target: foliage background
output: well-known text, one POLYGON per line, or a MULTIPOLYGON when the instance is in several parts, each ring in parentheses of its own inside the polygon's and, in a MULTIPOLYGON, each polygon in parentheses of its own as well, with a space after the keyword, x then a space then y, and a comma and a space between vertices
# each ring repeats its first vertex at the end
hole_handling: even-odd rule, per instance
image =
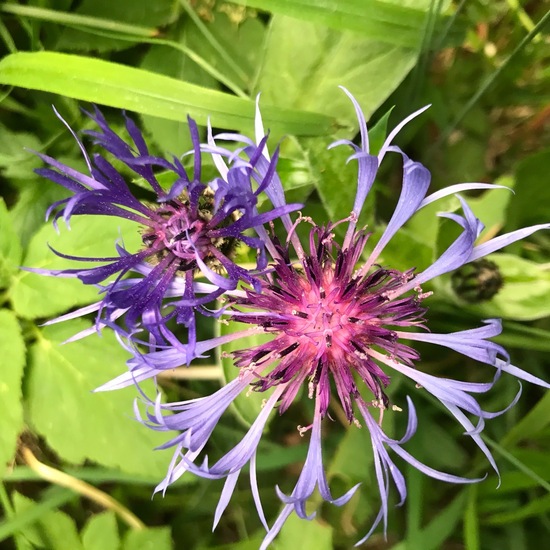
MULTIPOLYGON (((95 550, 257 548, 263 536, 244 480, 217 530, 211 533, 211 521, 221 485, 189 477, 151 501, 152 488, 163 476, 170 455, 152 449, 163 441, 132 419, 133 391, 92 395, 91 390, 124 370, 125 353, 109 333, 64 345, 60 343, 92 322, 83 320, 42 328, 43 321, 95 300, 95 292, 76 281, 47 278, 19 270, 19 266, 62 268, 69 262, 53 255, 46 244, 67 253, 88 256, 112 256, 114 240, 121 234, 129 247, 140 237, 116 219, 76 219, 58 233, 43 220, 46 208, 64 195, 54 184, 37 178, 33 171, 41 162, 27 150, 42 151, 84 170, 77 145, 52 112, 53 103, 75 129, 91 128, 78 107, 100 104, 115 127, 123 128, 118 108, 132 110, 157 154, 181 154, 189 148, 185 116, 188 112, 204 125, 209 114, 215 127, 251 132, 254 96, 261 91, 262 109, 274 143, 285 135, 279 167, 291 199, 307 203, 305 211, 319 222, 348 215, 355 189, 354 166, 345 164, 346 151, 325 149, 335 138, 355 136, 357 129, 353 109, 337 85, 345 85, 361 103, 379 144, 386 129, 423 104, 432 103, 432 108, 403 132, 399 143, 413 159, 423 161, 433 174, 432 189, 464 181, 492 181, 513 187, 515 194, 497 190, 471 199, 489 234, 550 220, 549 67, 548 5, 541 1, 495 0, 446 1, 436 0, 240 0, 236 3, 211 0, 34 0, 0 3, 0 171, 2 198, 0 202, 0 346, 3 358, 0 373, 0 495, 0 542, 1 548, 95 550)), ((518 406, 487 425, 485 439, 494 452, 503 474, 499 490, 493 473, 480 485, 459 488, 426 479, 413 468, 405 468, 410 493, 405 507, 393 509, 386 541, 378 531, 363 547, 374 549, 532 549, 550 536, 550 395, 526 384, 518 406)), ((515 365, 550 380, 550 235, 539 234, 494 256, 506 283, 493 300, 470 304, 454 294, 449 276, 436 282, 429 302, 431 330, 455 330, 478 325, 480 317, 503 316, 505 329, 498 341, 508 347, 515 365)), ((325 458, 335 494, 362 480, 362 491, 343 509, 322 508, 315 521, 288 520, 275 548, 349 548, 367 529, 379 504, 367 434, 338 421, 338 412, 326 431, 325 458)), ((488 471, 487 465, 446 415, 420 392, 397 378, 391 383, 395 401, 414 391, 421 425, 410 449, 432 466, 470 477, 488 471)), ((279 504, 272 486, 290 487, 307 449, 294 428, 308 415, 306 403, 272 422, 257 459, 268 518, 275 518, 279 504)), ((401 231, 384 252, 384 263, 397 268, 424 267, 452 239, 452 229, 426 208, 401 231)), ((173 401, 212 392, 222 375, 231 376, 231 365, 209 363, 196 380, 179 371, 159 382, 173 401)), ((379 232, 396 201, 400 180, 399 165, 385 164, 362 220, 379 232)), ((447 351, 421 348, 423 370, 476 381, 491 375, 472 362, 447 351)), ((220 427, 215 444, 221 449, 235 443, 259 402, 243 399, 220 427)), ((483 405, 492 411, 504 407, 517 391, 517 382, 504 377, 483 405)), ((458 207, 453 198, 437 209, 458 207)))

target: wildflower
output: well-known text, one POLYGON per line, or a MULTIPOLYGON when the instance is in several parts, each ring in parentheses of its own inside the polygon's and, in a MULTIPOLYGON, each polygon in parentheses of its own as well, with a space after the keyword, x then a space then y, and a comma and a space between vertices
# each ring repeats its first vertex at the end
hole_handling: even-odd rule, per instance
MULTIPOLYGON (((272 257, 270 267, 259 278, 259 288, 251 286, 226 292, 229 303, 223 313, 226 319, 250 325, 245 330, 197 343, 197 350, 204 354, 224 343, 262 332, 272 336, 266 343, 232 352, 240 375, 212 395, 178 403, 162 403, 160 397, 150 402, 142 421, 156 431, 177 432, 162 448, 175 449, 167 476, 156 490, 162 491, 187 471, 208 479, 226 478, 214 519, 215 527, 229 502, 242 469, 250 463, 250 484, 258 515, 267 532, 261 548, 267 548, 292 512, 307 520, 306 503, 316 487, 325 501, 341 506, 351 498, 358 486, 339 497, 332 496, 322 464, 322 426, 332 398, 338 399, 348 421, 369 431, 373 449, 375 471, 382 504, 370 532, 358 542, 362 543, 382 521, 386 531, 390 480, 394 481, 402 503, 407 496, 405 479, 390 456, 390 450, 431 478, 454 483, 470 483, 476 481, 437 471, 413 457, 403 446, 417 430, 417 417, 412 400, 407 398, 408 426, 402 439, 391 439, 382 429, 382 416, 400 408, 386 393, 392 374, 404 375, 439 400, 460 423, 498 473, 496 463, 480 435, 485 421, 505 412, 485 412, 473 396, 488 392, 503 372, 548 388, 549 384, 510 364, 506 350, 489 339, 501 333, 501 322, 496 319, 487 319, 481 327, 447 334, 428 333, 425 302, 432 292, 424 292, 422 285, 436 277, 458 269, 539 230, 550 228, 550 224, 533 226, 493 238, 480 245, 474 244, 484 227, 460 195, 461 213, 440 213, 462 228, 459 236, 427 269, 400 271, 376 264, 390 238, 417 212, 434 201, 461 191, 499 187, 490 184, 468 183, 454 185, 427 196, 431 173, 421 164, 412 160, 390 143, 403 126, 425 109, 413 113, 391 132, 377 156, 370 154, 365 118, 352 96, 361 132, 361 146, 342 140, 334 145, 350 144, 354 151, 351 158, 358 161, 357 195, 349 218, 322 227, 300 214, 292 224, 286 215, 282 218, 288 234, 283 243, 271 232, 265 245, 272 257), (312 423, 299 429, 301 436, 310 432, 309 448, 303 469, 290 495, 276 489, 284 507, 273 524, 268 526, 260 500, 256 475, 256 451, 269 415, 276 407, 281 415, 292 405, 301 389, 314 404, 312 423), (370 234, 357 227, 358 218, 381 162, 388 151, 400 154, 403 160, 402 190, 394 212, 379 241, 370 248, 370 234), (203 452, 221 416, 240 393, 252 390, 265 393, 266 399, 257 418, 239 443, 212 465, 203 452), (422 371, 419 353, 408 344, 417 341, 443 346, 495 368, 493 382, 478 383, 442 378, 422 371), (304 247, 295 230, 301 224, 309 224, 309 239, 304 247), (338 223, 348 225, 341 245, 333 232, 338 223)), ((131 370, 103 389, 125 386, 181 364, 186 358, 175 349, 160 349, 142 354, 136 351, 129 365, 131 370)), ((273 175, 274 206, 282 207, 277 175, 273 175)), ((265 135, 258 117, 256 142, 262 145, 265 135)), ((266 150, 262 148, 262 170, 272 165, 266 150)), ((506 410, 519 399, 519 393, 506 410)))
POLYGON ((108 215, 132 220, 139 226, 143 245, 142 249, 131 253, 121 243, 115 244, 118 256, 97 258, 74 257, 55 251, 61 257, 88 262, 102 263, 99 267, 58 270, 33 270, 42 274, 61 277, 78 277, 84 284, 98 285, 104 296, 99 302, 59 318, 55 322, 92 312, 98 312, 96 327, 107 325, 116 328, 117 319, 124 317, 127 334, 145 328, 156 346, 168 342, 177 345, 177 341, 166 327, 167 321, 173 318, 188 329, 189 339, 188 352, 195 344, 195 310, 209 313, 202 307, 228 290, 235 289, 240 279, 259 288, 255 275, 232 261, 237 243, 241 242, 258 251, 258 272, 265 268, 267 259, 262 239, 248 234, 248 230, 258 227, 263 236, 263 224, 296 209, 298 205, 283 205, 261 215, 257 209, 258 196, 271 187, 272 170, 267 169, 254 185, 253 174, 265 143, 259 146, 245 163, 235 152, 223 151, 233 162, 223 173, 206 183, 201 180, 202 159, 198 128, 194 120, 187 117, 193 148, 193 171, 190 175, 176 156, 171 161, 151 155, 141 133, 133 121, 126 116, 126 128, 132 142, 126 142, 111 129, 101 112, 96 107, 95 114, 85 113, 97 123, 99 131, 87 131, 97 144, 141 178, 154 194, 154 201, 147 203, 136 198, 124 177, 104 155, 96 154, 91 158, 68 124, 58 115, 77 141, 88 167, 89 175, 77 171, 46 155, 38 154, 51 167, 38 169, 36 173, 66 188, 73 195, 52 205, 47 215, 54 213, 54 225, 61 217, 68 225, 73 215, 108 215), (173 182, 168 189, 162 187, 156 174, 159 169, 170 175, 173 182), (206 278, 208 283, 195 282, 195 277, 199 274, 206 278))

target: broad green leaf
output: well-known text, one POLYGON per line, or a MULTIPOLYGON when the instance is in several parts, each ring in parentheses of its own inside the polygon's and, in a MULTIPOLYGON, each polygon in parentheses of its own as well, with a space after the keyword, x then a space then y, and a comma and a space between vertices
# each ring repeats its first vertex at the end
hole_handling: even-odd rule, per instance
MULTIPOLYGON (((418 239, 416 235, 407 228, 401 228, 385 247, 382 253, 380 261, 383 265, 387 265, 394 269, 398 269, 402 271, 415 267, 419 271, 429 266, 433 258, 433 250, 423 241, 418 239)), ((373 242, 377 242, 378 236, 382 234, 382 228, 378 227, 375 231, 375 236, 373 236, 373 242)))
MULTIPOLYGON (((41 331, 39 340, 30 349, 30 371, 27 396, 30 419, 35 428, 62 459, 74 463, 81 463, 87 459, 109 467, 115 467, 130 473, 144 473, 163 477, 171 452, 162 453, 152 450, 166 440, 165 436, 145 427, 134 418, 133 401, 136 397, 136 389, 131 387, 118 391, 93 393, 94 389, 125 371, 128 354, 120 345, 112 333, 105 331, 101 336, 95 335, 64 345, 60 343, 74 334, 89 327, 89 323, 82 320, 75 320, 47 328, 41 331)), ((150 395, 155 395, 152 386, 145 385, 143 390, 150 395)))
MULTIPOLYGON (((179 50, 160 45, 152 45, 144 57, 140 65, 142 69, 153 71, 183 81, 211 88, 217 88, 215 80, 179 50)), ((151 137, 167 155, 172 154, 180 155, 184 152, 190 150, 192 145, 188 126, 184 118, 179 121, 147 115, 142 115, 144 127, 151 137)), ((188 42, 188 33, 185 29, 176 40, 184 45, 188 42)))
POLYGON ((416 433, 414 439, 416 450, 408 449, 415 457, 434 468, 446 471, 457 471, 465 466, 469 456, 463 448, 463 441, 453 433, 439 425, 437 418, 422 413, 419 423, 423 428, 416 433), (438 449, 437 453, 432 452, 430 445, 433 441, 438 441, 438 449))
POLYGON ((235 2, 241 4, 319 24, 339 30, 348 30, 353 31, 365 37, 386 42, 392 44, 414 48, 420 47, 426 21, 427 13, 422 10, 377 0, 236 0, 235 2))
POLYGON ((0 288, 4 288, 9 287, 12 282, 14 274, 17 272, 21 263, 22 255, 21 243, 18 235, 14 227, 4 200, 0 196, 0 288))
POLYGON ((250 89, 262 54, 262 47, 266 31, 264 24, 255 17, 246 17, 238 22, 233 21, 226 13, 218 12, 210 21, 203 23, 203 30, 191 23, 186 28, 186 34, 188 38, 188 45, 219 71, 232 81, 237 83, 246 89, 250 89), (216 41, 219 47, 215 48, 209 40, 205 39, 204 31, 210 34, 212 39, 216 41))
MULTIPOLYGON (((199 124, 205 125, 209 116, 213 125, 230 128, 252 128, 254 117, 254 102, 217 91, 205 88, 152 72, 99 59, 62 53, 42 51, 33 53, 23 52, 9 55, 0 61, 0 83, 55 93, 82 100, 125 109, 178 121, 184 120, 187 114, 196 118, 199 124)), ((270 107, 263 102, 262 110, 267 126, 280 132, 301 135, 324 135, 331 131, 332 119, 328 116, 314 113, 270 107)))
MULTIPOLYGON (((114 2, 107 0, 83 0, 73 13, 62 14, 66 16, 66 25, 84 26, 128 34, 133 34, 137 43, 140 36, 152 37, 160 33, 156 27, 166 25, 173 21, 176 15, 175 4, 172 0, 156 0, 152 2, 148 0, 118 0, 114 2), (85 22, 71 21, 71 16, 85 22)), ((60 50, 95 51, 102 52, 127 48, 133 46, 131 42, 95 35, 73 28, 65 28, 55 48, 60 50)))
MULTIPOLYGON (((484 224, 487 231, 498 231, 504 226, 508 218, 507 210, 510 204, 516 207, 516 198, 513 191, 502 189, 496 189, 483 192, 481 196, 474 198, 468 198, 467 201, 473 212, 484 224)), ((513 190, 515 185, 515 180, 507 175, 493 182, 496 184, 505 186, 513 190)))
MULTIPOLYGON (((272 337, 266 334, 260 333, 254 335, 241 338, 220 347, 220 352, 223 374, 226 382, 233 380, 239 375, 240 369, 235 366, 233 358, 223 356, 232 351, 250 349, 267 341, 272 337)), ((269 396, 270 392, 261 392, 249 391, 240 395, 233 401, 232 408, 236 413, 238 418, 242 420, 246 426, 251 425, 256 419, 261 409, 263 401, 269 396)), ((249 325, 233 322, 228 325, 224 324, 220 324, 220 334, 224 335, 237 332, 249 328, 249 325)))
MULTIPOLYGON (((349 216, 352 210, 357 189, 357 161, 346 162, 353 150, 342 146, 328 150, 327 148, 328 142, 320 138, 304 140, 304 145, 315 185, 330 221, 336 222, 349 216)), ((365 205, 358 225, 362 225, 373 222, 373 208, 365 205)), ((374 202, 369 199, 369 203, 374 202)))
POLYGON ((13 313, 3 308, 0 312, 0 350, 2 350, 2 368, 0 368, 0 399, 3 411, 0 415, 0 477, 4 474, 6 463, 12 460, 16 449, 17 437, 23 426, 22 390, 21 386, 25 361, 25 346, 17 319, 13 313))
POLYGON ((86 524, 82 532, 82 541, 85 550, 119 550, 120 542, 116 518, 114 513, 109 511, 92 516, 86 524))
POLYGON ((348 98, 337 86, 345 86, 355 97, 361 106, 367 119, 393 91, 414 65, 417 53, 413 50, 361 37, 354 33, 336 31, 328 28, 282 16, 273 16, 265 47, 266 52, 256 89, 262 92, 262 101, 287 108, 296 108, 328 113, 337 118, 339 122, 352 129, 351 136, 358 127, 353 106, 348 98))
MULTIPOLYGON (((25 534, 30 535, 29 538, 40 546, 49 550, 84 550, 74 520, 68 515, 58 510, 54 511, 44 511, 33 528, 25 530, 25 534)), ((23 513, 32 511, 37 505, 34 501, 18 493, 13 494, 14 507, 18 513, 23 513)))
POLYGON ((374 155, 378 154, 383 145, 388 133, 388 125, 389 119, 393 111, 394 107, 391 107, 376 123, 373 127, 368 127, 369 148, 369 152, 374 155))
POLYGON ((511 428, 501 442, 502 446, 510 447, 523 440, 528 439, 539 433, 550 424, 550 393, 546 393, 520 421, 511 428))
MULTIPOLYGON (((285 196, 287 204, 294 203, 300 203, 305 204, 308 198, 315 189, 314 178, 311 172, 311 167, 309 163, 304 160, 280 158, 277 167, 277 172, 281 180, 285 192, 285 196)), ((263 194, 259 198, 259 205, 269 201, 263 194)))
POLYGON ((316 519, 309 521, 299 518, 296 514, 292 514, 286 521, 274 545, 277 550, 284 550, 292 548, 299 548, 302 550, 333 550, 332 537, 333 529, 328 525, 316 519))
MULTIPOLYGON (((43 269, 91 268, 102 263, 79 262, 58 257, 47 245, 62 253, 85 257, 116 257, 115 243, 122 237, 127 250, 134 252, 140 245, 138 226, 133 222, 119 218, 103 216, 82 217, 76 216, 71 219, 71 230, 67 228, 63 221, 59 221, 59 234, 51 224, 46 225, 32 237, 29 247, 22 263, 25 267, 43 269)), ((99 299, 97 288, 83 284, 76 278, 60 278, 41 275, 27 271, 20 271, 15 277, 10 292, 10 298, 17 314, 26 319, 48 317, 61 313, 74 306, 87 304, 99 299)))
POLYGON ((504 281, 503 286, 490 302, 467 307, 472 311, 486 318, 493 317, 499 317, 520 320, 529 320, 538 319, 550 315, 550 273, 546 267, 510 254, 493 254, 488 258, 497 264, 504 281))
MULTIPOLYGON (((437 212, 452 212, 458 209, 460 204, 457 198, 453 196, 445 198, 430 204, 418 211, 407 223, 405 228, 400 230, 392 240, 399 238, 399 234, 403 231, 407 231, 410 237, 431 251, 431 261, 436 258, 438 250, 438 239, 442 226, 442 222, 441 218, 437 216, 437 212)), ((406 252, 408 248, 401 248, 401 250, 406 252)), ((417 264, 413 263, 409 267, 417 264)), ((388 243, 391 247, 392 242, 388 243)), ((442 248, 439 252, 443 252, 442 248)), ((427 267, 426 263, 423 267, 427 267)))
MULTIPOLYGON (((23 185, 19 186, 19 193, 17 201, 11 209, 9 213, 13 225, 21 241, 23 247, 27 247, 33 234, 44 226, 45 218, 45 213, 50 205, 59 200, 67 196, 67 191, 60 186, 47 180, 31 179, 23 185)), ((18 265, 22 265, 20 261, 18 265)))
POLYGON ((372 444, 368 430, 365 428, 360 429, 352 424, 346 431, 344 436, 338 445, 334 455, 327 470, 328 477, 338 476, 353 483, 362 482, 369 477, 372 471, 373 457, 372 444))
POLYGON ((540 223, 550 219, 550 187, 545 176, 550 160, 550 150, 546 149, 525 159, 519 163, 516 172, 516 178, 515 195, 510 203, 507 214, 507 229, 511 230, 528 225, 540 223))
POLYGON ((35 135, 29 133, 13 132, 6 127, 0 124, 0 172, 5 177, 9 179, 17 179, 34 178, 33 169, 41 165, 40 159, 25 149, 38 150, 43 146, 35 135))
POLYGON ((123 542, 122 550, 171 550, 173 546, 169 527, 157 527, 139 531, 129 531, 126 535, 123 542))

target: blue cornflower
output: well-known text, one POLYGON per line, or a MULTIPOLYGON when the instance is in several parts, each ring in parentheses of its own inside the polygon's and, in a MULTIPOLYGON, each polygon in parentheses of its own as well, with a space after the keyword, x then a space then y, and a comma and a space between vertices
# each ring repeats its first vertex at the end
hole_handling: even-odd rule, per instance
MULTIPOLYGON (((550 225, 542 223, 475 244, 484 226, 459 194, 462 213, 442 213, 461 228, 460 236, 426 269, 401 271, 378 265, 379 256, 396 232, 421 208, 439 199, 468 190, 493 189, 500 186, 481 183, 456 184, 427 196, 431 175, 423 165, 408 158, 392 141, 403 126, 426 109, 411 114, 390 133, 377 156, 370 154, 368 133, 364 117, 355 99, 348 93, 355 107, 361 135, 361 146, 345 140, 333 145, 350 145, 358 165, 357 194, 349 217, 336 223, 320 226, 300 215, 293 221, 287 214, 280 216, 288 234, 283 243, 266 231, 263 236, 272 261, 264 273, 258 276, 259 284, 226 291, 223 318, 250 325, 244 330, 197 343, 195 352, 202 355, 225 343, 260 333, 272 336, 266 343, 232 352, 239 375, 212 395, 178 403, 162 403, 160 395, 148 404, 145 418, 136 403, 136 414, 150 429, 177 433, 162 447, 175 449, 167 476, 156 491, 162 491, 187 471, 205 478, 226 480, 214 517, 214 527, 229 503, 242 469, 249 464, 251 489, 259 517, 267 532, 261 548, 267 548, 292 512, 307 520, 315 516, 306 514, 306 503, 316 488, 325 501, 341 506, 351 498, 358 486, 337 498, 331 494, 323 466, 322 449, 322 427, 332 397, 338 399, 349 422, 370 432, 381 505, 370 532, 357 543, 363 543, 381 522, 386 530, 390 480, 395 483, 402 504, 407 495, 405 479, 390 456, 389 449, 427 476, 453 483, 479 482, 435 470, 413 457, 402 445, 416 433, 417 417, 412 400, 407 396, 408 424, 402 439, 392 439, 381 429, 383 416, 402 409, 392 402, 386 392, 392 375, 404 375, 440 401, 465 429, 498 473, 497 465, 480 435, 485 421, 506 411, 485 412, 473 396, 488 392, 503 372, 548 388, 548 383, 510 364, 509 357, 504 348, 490 340, 502 331, 500 320, 488 319, 478 328, 446 334, 429 333, 424 302, 432 293, 423 291, 420 285, 483 257, 550 225), (259 494, 256 473, 256 452, 267 421, 274 408, 281 414, 291 406, 302 388, 315 407, 310 425, 297 428, 302 436, 310 431, 309 449, 303 469, 290 496, 276 489, 284 508, 271 527, 266 521, 259 494), (370 248, 370 234, 356 225, 380 164, 388 151, 400 154, 403 160, 402 190, 394 212, 380 239, 370 248), (266 393, 264 404, 257 418, 240 442, 211 466, 203 452, 219 420, 239 394, 252 390, 266 393), (422 371, 419 353, 408 344, 415 341, 444 346, 494 368, 494 379, 486 384, 441 378, 422 371), (301 223, 310 225, 308 241, 304 247, 295 229, 301 223), (344 239, 339 244, 333 230, 337 224, 348 224, 344 239)), ((126 373, 101 389, 120 388, 185 363, 188 357, 177 348, 159 348, 144 354, 136 350, 126 373)), ((257 162, 258 178, 274 166, 264 146, 265 136, 258 111, 256 127, 256 142, 263 152, 257 162)), ((272 174, 269 196, 275 208, 285 207, 283 189, 277 174, 272 174)), ((205 149, 217 151, 213 137, 205 149)), ((249 141, 246 154, 253 154, 254 144, 249 141)))
MULTIPOLYGON (((206 182, 202 180, 202 148, 196 123, 188 116, 188 122, 193 148, 193 170, 190 174, 176 156, 170 161, 150 154, 143 136, 133 121, 126 116, 126 128, 132 142, 126 142, 111 129, 101 112, 96 108, 94 114, 85 113, 98 124, 99 131, 86 131, 98 145, 141 178, 154 194, 154 201, 144 202, 135 197, 124 176, 101 154, 88 155, 82 143, 64 120, 58 115, 78 143, 90 173, 84 174, 46 155, 38 154, 51 167, 36 169, 38 174, 66 188, 72 195, 53 204, 46 215, 54 214, 54 225, 61 217, 69 225, 71 217, 77 215, 108 215, 132 220, 139 226, 143 245, 139 251, 127 251, 121 243, 116 243, 117 256, 96 258, 72 257, 56 251, 61 257, 88 262, 99 262, 101 266, 59 270, 32 270, 42 274, 61 277, 78 277, 83 283, 98 286, 103 294, 101 301, 59 318, 54 322, 98 311, 96 327, 107 325, 122 331, 116 321, 122 317, 125 323, 124 334, 131 334, 143 329, 149 332, 151 345, 180 345, 165 324, 173 318, 188 329, 188 344, 185 349, 192 358, 195 340, 195 311, 212 315, 204 306, 243 281, 259 289, 259 281, 254 273, 263 271, 267 264, 263 224, 297 209, 299 205, 282 205, 264 213, 258 213, 258 196, 270 190, 277 157, 266 170, 262 151, 266 140, 250 153, 246 162, 239 155, 240 150, 233 152, 218 148, 229 160, 229 166, 220 160, 220 153, 213 153, 214 163, 222 169, 218 176, 206 182), (257 251, 257 270, 247 270, 233 262, 233 254, 239 241, 257 251), (168 190, 162 187, 156 174, 159 170, 172 175, 173 182, 168 190), (197 275, 205 277, 208 282, 196 282, 197 275), (258 175, 258 161, 262 167, 262 176, 258 175), (258 236, 249 233, 258 227, 258 236)), ((237 134, 229 134, 230 138, 238 141, 237 134)))

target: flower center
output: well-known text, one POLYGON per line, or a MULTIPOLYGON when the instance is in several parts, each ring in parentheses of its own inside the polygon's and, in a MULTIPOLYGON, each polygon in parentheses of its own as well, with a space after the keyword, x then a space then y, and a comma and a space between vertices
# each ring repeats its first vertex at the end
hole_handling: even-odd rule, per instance
POLYGON ((359 329, 359 324, 364 324, 363 320, 355 316, 361 314, 355 299, 342 299, 341 290, 338 284, 334 282, 334 270, 326 270, 323 283, 319 286, 311 286, 303 279, 302 284, 302 293, 299 306, 294 305, 287 311, 288 323, 284 330, 287 335, 295 337, 299 345, 309 345, 313 347, 317 354, 327 354, 331 360, 336 360, 341 351, 349 348, 350 342, 359 329))
POLYGON ((300 267, 296 268, 285 254, 273 267, 269 283, 259 292, 248 290, 245 297, 235 297, 231 315, 235 321, 259 325, 265 332, 275 335, 272 340, 254 348, 233 352, 237 366, 247 371, 252 368, 259 378, 252 384, 257 391, 264 391, 276 385, 286 384, 279 410, 286 410, 301 386, 306 386, 310 397, 317 395, 321 400, 321 413, 325 415, 330 401, 331 385, 335 387, 347 417, 353 421, 352 400, 360 396, 356 381, 358 376, 371 391, 378 406, 387 407, 389 402, 384 391, 390 380, 374 358, 381 353, 411 366, 419 355, 411 348, 397 341, 396 327, 422 326, 425 309, 420 306, 421 295, 391 298, 397 289, 412 278, 412 270, 404 273, 380 267, 366 276, 355 276, 356 264, 366 241, 363 234, 358 234, 352 246, 346 250, 337 249, 333 255, 334 246, 328 230, 316 227, 312 231, 310 254, 302 258, 300 267))
POLYGON ((214 197, 211 191, 206 187, 195 205, 190 204, 187 193, 183 193, 176 199, 171 200, 158 207, 155 212, 156 216, 155 224, 144 229, 142 235, 142 242, 152 252, 148 259, 152 265, 156 265, 167 259, 177 263, 177 271, 183 273, 192 269, 197 269, 197 258, 199 258, 211 268, 221 271, 221 265, 217 259, 216 248, 225 256, 230 256, 235 248, 237 241, 233 238, 223 238, 211 236, 210 232, 214 229, 227 226, 237 218, 234 212, 215 227, 210 223, 214 216, 214 197))

